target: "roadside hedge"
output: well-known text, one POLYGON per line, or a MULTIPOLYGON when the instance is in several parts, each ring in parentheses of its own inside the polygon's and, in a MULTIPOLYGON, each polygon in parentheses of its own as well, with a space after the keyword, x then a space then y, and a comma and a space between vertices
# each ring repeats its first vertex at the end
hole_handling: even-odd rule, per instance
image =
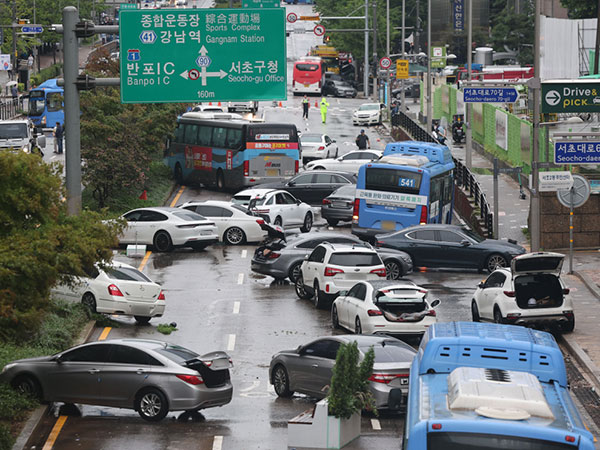
POLYGON ((38 86, 45 81, 49 79, 56 78, 62 74, 63 63, 57 63, 47 68, 43 69, 38 73, 31 76, 30 81, 30 87, 38 86))

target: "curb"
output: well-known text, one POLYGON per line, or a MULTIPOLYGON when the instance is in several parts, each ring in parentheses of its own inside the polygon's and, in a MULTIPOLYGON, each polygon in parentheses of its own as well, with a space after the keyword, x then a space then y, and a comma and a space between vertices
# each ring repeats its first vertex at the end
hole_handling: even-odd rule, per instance
POLYGON ((586 353, 579 345, 573 337, 569 335, 562 335, 562 342, 572 356, 574 356, 577 361, 581 366, 584 372, 594 384, 596 389, 600 389, 600 370, 586 353))
MULTIPOLYGON (((50 411, 52 404, 44 405, 38 407, 34 410, 22 429, 11 450, 24 450, 29 439, 35 432, 37 430, 43 419, 50 411)), ((82 330, 78 338, 75 340, 74 345, 79 345, 87 341, 92 334, 94 330, 96 322, 94 321, 89 321, 82 330)))
POLYGON ((577 271, 573 271, 573 275, 577 276, 592 293, 596 298, 596 299, 600 300, 600 290, 595 282, 587 275, 583 273, 581 273, 577 271))

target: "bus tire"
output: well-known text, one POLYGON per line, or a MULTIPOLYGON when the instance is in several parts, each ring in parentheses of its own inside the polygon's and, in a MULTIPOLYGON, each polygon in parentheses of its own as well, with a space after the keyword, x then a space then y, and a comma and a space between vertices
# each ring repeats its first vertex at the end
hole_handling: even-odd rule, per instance
POLYGON ((216 186, 219 191, 224 191, 225 189, 225 184, 223 171, 220 168, 217 172, 216 177, 216 186))
POLYGON ((177 184, 182 185, 184 184, 183 172, 182 169, 181 164, 177 163, 174 169, 174 177, 177 184))

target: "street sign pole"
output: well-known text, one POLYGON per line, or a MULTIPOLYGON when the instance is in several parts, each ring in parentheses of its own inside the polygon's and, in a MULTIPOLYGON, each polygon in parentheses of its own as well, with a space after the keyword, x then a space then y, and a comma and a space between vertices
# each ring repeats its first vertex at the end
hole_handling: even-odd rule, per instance
POLYGON ((530 200, 530 223, 531 249, 534 253, 540 250, 541 236, 540 209, 539 180, 538 169, 537 164, 539 160, 539 133, 540 111, 540 66, 541 62, 540 55, 540 0, 535 0, 534 21, 535 25, 534 30, 534 78, 532 82, 533 117, 532 119, 533 125, 532 136, 533 140, 532 147, 532 158, 531 162, 532 170, 532 182, 530 200))
POLYGON ((569 227, 569 274, 573 274, 573 225, 574 203, 575 189, 573 185, 569 190, 570 194, 570 204, 569 227))

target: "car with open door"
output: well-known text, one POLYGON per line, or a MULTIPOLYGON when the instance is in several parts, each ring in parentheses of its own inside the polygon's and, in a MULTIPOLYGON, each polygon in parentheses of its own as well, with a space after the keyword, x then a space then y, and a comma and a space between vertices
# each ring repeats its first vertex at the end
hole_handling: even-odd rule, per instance
POLYGON ((473 321, 492 321, 498 323, 532 326, 557 326, 565 332, 573 331, 575 324, 573 304, 568 290, 560 276, 565 255, 551 252, 535 252, 517 256, 511 261, 510 268, 506 267, 495 270, 483 281, 478 286, 473 296, 471 305, 473 321))

